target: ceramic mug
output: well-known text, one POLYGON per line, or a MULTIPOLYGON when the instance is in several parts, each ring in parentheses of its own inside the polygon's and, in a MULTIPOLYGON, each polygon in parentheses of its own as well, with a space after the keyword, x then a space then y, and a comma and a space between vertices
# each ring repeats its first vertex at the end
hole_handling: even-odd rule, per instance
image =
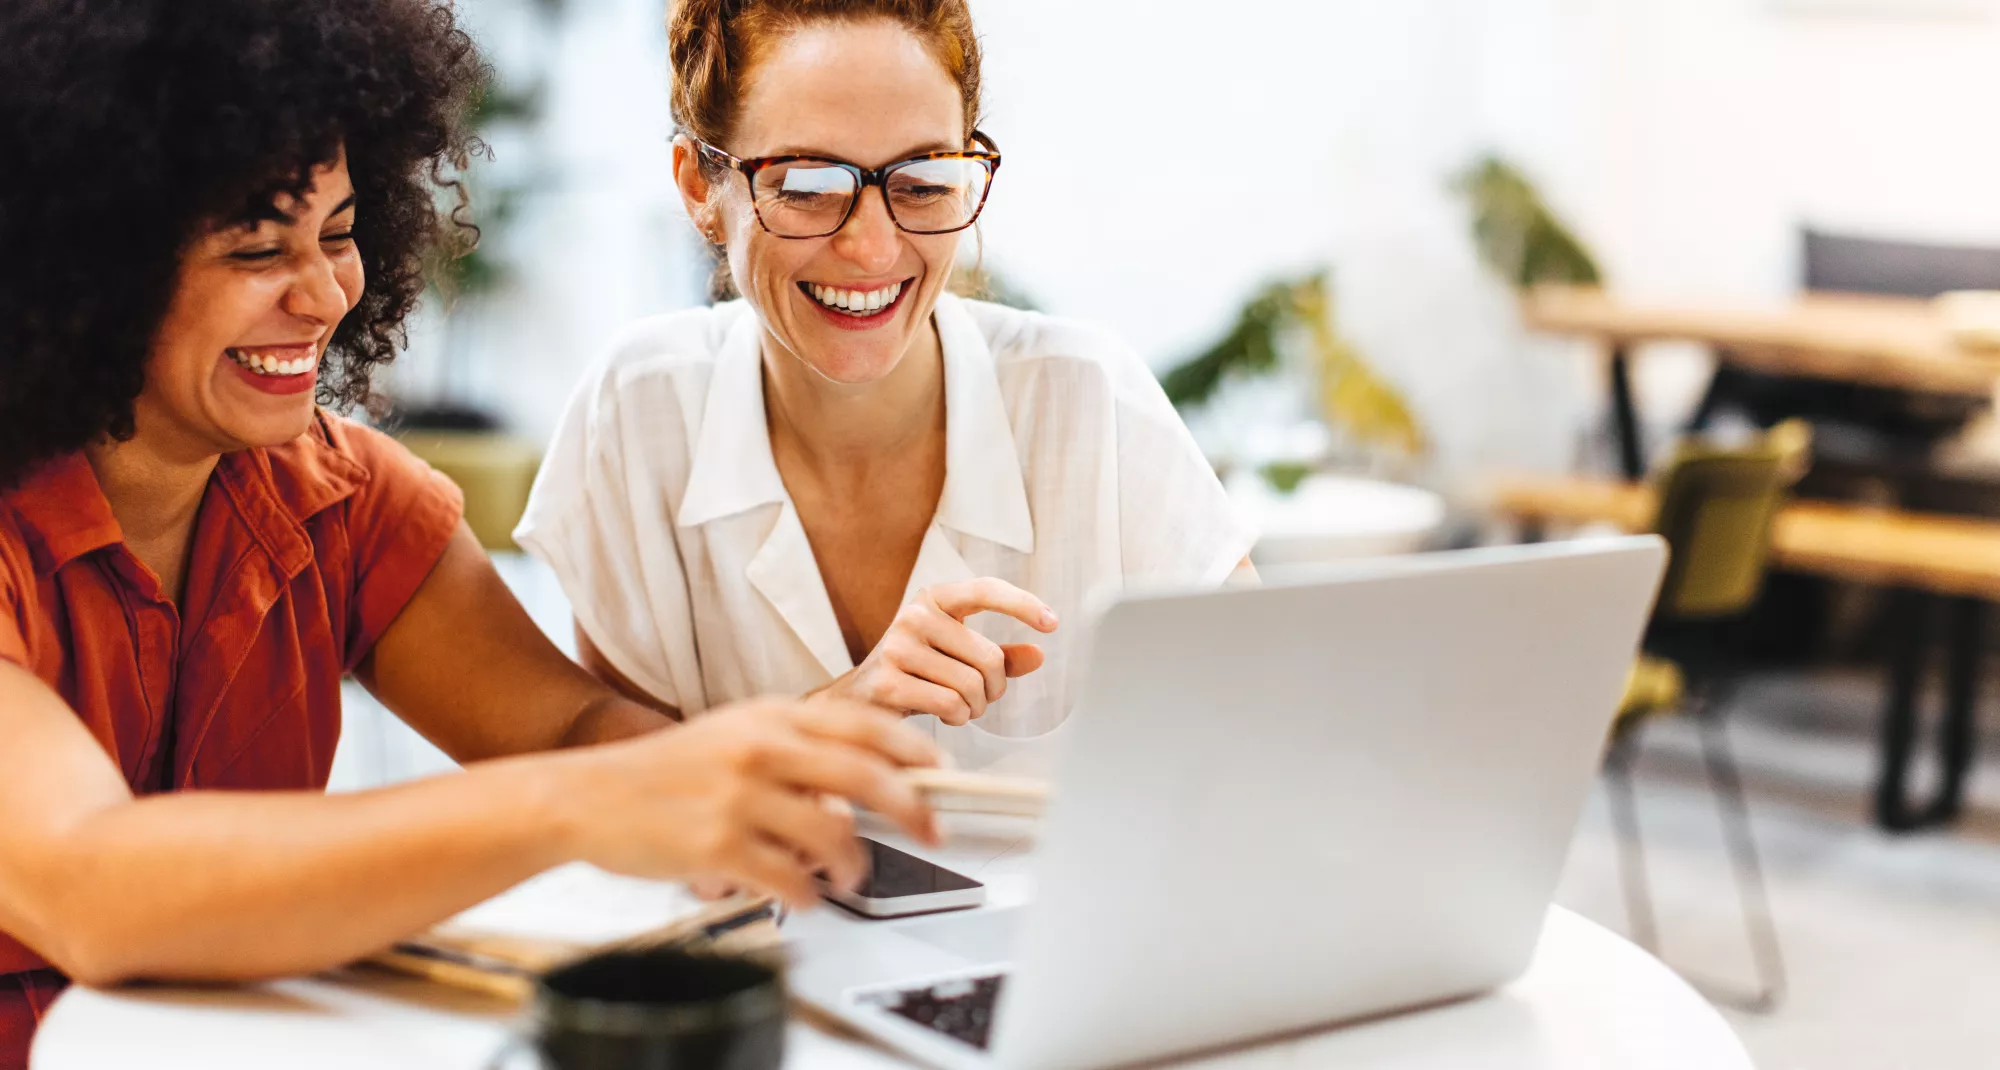
POLYGON ((520 1046, 530 1047, 546 1070, 779 1070, 783 1057, 786 1022, 786 996, 779 970, 756 959, 694 953, 669 948, 602 952, 550 972, 537 984, 528 1035, 520 1046))

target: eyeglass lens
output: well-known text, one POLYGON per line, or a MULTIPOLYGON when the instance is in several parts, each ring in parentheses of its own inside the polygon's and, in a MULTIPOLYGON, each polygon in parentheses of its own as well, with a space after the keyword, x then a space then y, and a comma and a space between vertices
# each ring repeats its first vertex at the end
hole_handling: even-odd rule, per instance
MULTIPOLYGON (((795 161, 768 166, 757 172, 753 185, 756 206, 764 225, 778 235, 801 237, 823 236, 837 231, 845 221, 860 189, 856 174, 844 168, 814 161, 795 161)), ((990 174, 983 163, 973 159, 945 158, 907 162, 893 169, 885 179, 885 194, 892 218, 904 231, 941 232, 959 230, 973 222, 983 201, 990 174)))

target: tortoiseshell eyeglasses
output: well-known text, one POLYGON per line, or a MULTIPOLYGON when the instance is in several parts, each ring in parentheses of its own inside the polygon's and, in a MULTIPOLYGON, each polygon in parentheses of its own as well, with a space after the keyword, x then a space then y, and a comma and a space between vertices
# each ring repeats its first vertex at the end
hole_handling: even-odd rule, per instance
POLYGON ((867 186, 880 186, 892 221, 906 233, 925 235, 952 233, 970 227, 979 217, 1001 158, 996 144, 981 132, 971 135, 981 149, 929 153, 874 169, 835 159, 794 154, 742 160, 698 139, 695 144, 707 159, 744 174, 750 184, 753 205, 762 227, 778 237, 800 239, 819 238, 837 233, 851 218, 867 186))

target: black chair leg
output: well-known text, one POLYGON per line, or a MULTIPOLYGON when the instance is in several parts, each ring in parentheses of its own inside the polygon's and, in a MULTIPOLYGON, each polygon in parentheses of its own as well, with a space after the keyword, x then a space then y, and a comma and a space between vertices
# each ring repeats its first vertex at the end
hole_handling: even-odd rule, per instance
MULTIPOLYGON (((1786 985, 1783 958, 1740 777, 1719 714, 1718 693, 1695 710, 1710 790, 1715 799, 1736 886, 1757 985, 1749 992, 1680 972, 1711 1001, 1753 1013, 1770 1013, 1782 999, 1786 985)), ((1659 931, 1640 832, 1632 772, 1637 757, 1640 721, 1616 730, 1605 759, 1607 801, 1618 842, 1620 881, 1625 903, 1630 939, 1647 952, 1661 958, 1659 931)))
POLYGON ((1619 875, 1630 939, 1657 958, 1660 953, 1656 918, 1638 818, 1632 775, 1643 718, 1616 728, 1605 759, 1606 797, 1617 840, 1619 875))
POLYGON ((1783 997, 1786 981, 1782 952, 1741 781, 1718 708, 1711 704, 1700 711, 1697 717, 1707 773, 1721 819, 1757 981, 1755 989, 1746 993, 1701 986, 1712 999, 1756 1013, 1769 1013, 1783 997))

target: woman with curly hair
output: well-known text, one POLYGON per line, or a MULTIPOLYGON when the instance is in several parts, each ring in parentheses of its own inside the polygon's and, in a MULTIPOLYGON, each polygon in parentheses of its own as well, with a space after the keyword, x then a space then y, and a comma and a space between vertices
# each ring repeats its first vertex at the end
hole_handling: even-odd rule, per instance
POLYGON ((435 0, 7 0, 0 10, 0 477, 0 1068, 21 1066, 36 1019, 67 980, 236 979, 318 970, 371 951, 554 865, 575 859, 642 876, 713 874, 811 902, 813 869, 858 881, 862 864, 846 818, 822 805, 825 794, 852 797, 928 838, 932 820, 895 769, 934 761, 933 747, 880 712, 833 702, 754 701, 684 728, 606 688, 548 644, 507 592, 462 521, 457 491, 386 437, 315 405, 367 401, 371 374, 394 354, 421 288, 420 264, 447 231, 435 210, 441 176, 465 153, 460 119, 482 73, 471 42, 435 0), (378 792, 325 796, 345 672, 471 770, 378 792))

